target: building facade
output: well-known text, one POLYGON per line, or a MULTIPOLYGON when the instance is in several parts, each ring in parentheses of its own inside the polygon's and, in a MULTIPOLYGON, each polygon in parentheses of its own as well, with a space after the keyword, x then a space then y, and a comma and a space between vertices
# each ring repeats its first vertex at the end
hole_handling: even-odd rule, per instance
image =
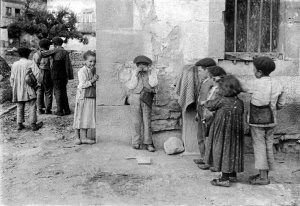
MULTIPOLYGON (((172 136, 179 136, 184 139, 187 152, 198 152, 195 127, 191 125, 187 133, 181 130, 187 120, 181 117, 181 110, 177 102, 174 87, 177 78, 185 65, 195 63, 199 58, 212 57, 227 71, 243 79, 253 79, 253 65, 251 60, 254 56, 267 55, 274 58, 277 68, 272 76, 280 81, 285 86, 287 94, 287 105, 279 114, 279 124, 276 130, 276 134, 292 134, 300 132, 300 82, 299 71, 300 25, 299 21, 300 9, 300 2, 295 0, 250 0, 246 1, 222 0, 143 0, 139 1, 127 0, 97 0, 97 67, 100 78, 97 89, 97 136, 99 140, 108 141, 115 140, 129 143, 133 130, 134 121, 131 117, 131 107, 124 104, 127 92, 123 84, 129 76, 133 66, 132 61, 135 56, 142 54, 146 55, 153 59, 159 71, 159 82, 153 110, 152 127, 156 146, 160 147, 166 138, 172 136)), ((192 119, 194 111, 185 118, 192 119)), ((194 123, 190 119, 190 125, 194 123)))

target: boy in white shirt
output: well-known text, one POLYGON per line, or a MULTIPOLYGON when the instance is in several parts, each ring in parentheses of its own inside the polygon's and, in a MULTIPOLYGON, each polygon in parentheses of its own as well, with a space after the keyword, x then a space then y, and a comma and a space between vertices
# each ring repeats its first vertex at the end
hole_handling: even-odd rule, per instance
POLYGON ((132 144, 134 149, 140 149, 142 144, 142 143, 146 145, 149 152, 154 152, 155 150, 153 144, 151 128, 151 120, 152 106, 155 89, 154 87, 158 85, 157 73, 155 70, 151 70, 150 68, 152 64, 152 60, 145 56, 138 56, 133 60, 137 67, 137 69, 133 71, 131 79, 125 85, 132 91, 128 99, 128 103, 131 105, 136 106, 136 117, 138 120, 135 126, 136 131, 136 135, 132 139, 132 144), (143 135, 142 132, 142 127, 143 129, 143 135))

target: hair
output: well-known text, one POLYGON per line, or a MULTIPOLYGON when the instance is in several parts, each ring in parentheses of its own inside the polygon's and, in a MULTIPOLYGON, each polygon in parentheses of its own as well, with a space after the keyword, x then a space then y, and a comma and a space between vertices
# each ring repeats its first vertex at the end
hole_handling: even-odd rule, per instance
POLYGON ((96 53, 90 50, 86 51, 83 55, 83 59, 86 60, 88 60, 86 59, 90 56, 96 57, 96 53))
POLYGON ((195 66, 202 66, 204 70, 205 69, 209 67, 216 66, 216 62, 211 58, 204 58, 195 63, 195 66))
POLYGON ((253 63, 257 70, 261 72, 263 75, 268 76, 275 70, 276 66, 274 62, 271 58, 263 56, 264 57, 260 57, 254 58, 253 63))
POLYGON ((61 46, 63 43, 63 39, 59 37, 54 37, 52 40, 53 44, 56 46, 61 46))
POLYGON ((211 75, 213 77, 220 77, 226 75, 226 71, 221 67, 217 66, 211 66, 213 67, 208 67, 207 70, 211 75))
POLYGON ((41 40, 40 40, 39 44, 40 48, 47 49, 48 49, 51 44, 51 42, 47 39, 43 39, 41 40))
POLYGON ((18 52, 19 56, 23 58, 27 58, 27 60, 29 56, 31 52, 32 51, 28 48, 24 47, 20 48, 19 48, 17 52, 18 52))
POLYGON ((220 88, 224 96, 229 96, 227 97, 234 96, 235 96, 239 94, 242 90, 241 85, 239 81, 235 76, 231 75, 225 75, 219 82, 220 88))

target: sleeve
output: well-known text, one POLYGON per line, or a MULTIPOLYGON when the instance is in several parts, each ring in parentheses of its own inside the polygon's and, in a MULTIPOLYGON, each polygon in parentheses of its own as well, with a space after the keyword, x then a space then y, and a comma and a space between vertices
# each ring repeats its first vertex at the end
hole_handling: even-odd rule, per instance
POLYGON ((73 71, 71 62, 68 51, 66 54, 66 59, 65 57, 66 64, 65 62, 66 66, 66 70, 69 81, 70 80, 74 79, 73 71))
POLYGON ((32 63, 30 67, 32 71, 32 72, 36 78, 39 84, 42 82, 42 79, 40 71, 38 67, 33 60, 32 63))
POLYGON ((209 100, 204 104, 204 108, 205 106, 208 110, 212 111, 215 111, 221 108, 222 106, 222 98, 218 98, 214 100, 209 100))
POLYGON ((39 66, 40 64, 41 58, 36 52, 33 56, 33 60, 36 65, 39 66))
POLYGON ((137 86, 138 82, 137 71, 138 70, 133 71, 131 78, 126 84, 126 87, 129 89, 133 89, 137 86))
POLYGON ((81 70, 79 70, 78 73, 78 77, 79 83, 78 88, 83 89, 85 89, 92 86, 92 85, 91 81, 89 81, 86 74, 81 70))
POLYGON ((11 87, 13 87, 15 79, 15 69, 16 71, 14 63, 12 66, 10 79, 10 83, 11 87))
POLYGON ((43 51, 41 52, 41 56, 45 58, 46 57, 54 56, 56 53, 57 52, 56 49, 51 49, 53 50, 43 51))
POLYGON ((285 104, 286 100, 286 93, 284 89, 282 89, 282 91, 278 98, 276 106, 277 110, 278 110, 282 109, 285 104))
POLYGON ((157 70, 152 70, 149 76, 149 83, 151 87, 154 87, 158 85, 157 70))
POLYGON ((255 88, 253 85, 256 83, 252 80, 247 81, 239 79, 240 83, 241 83, 242 91, 242 92, 249 93, 253 93, 253 88, 255 88))

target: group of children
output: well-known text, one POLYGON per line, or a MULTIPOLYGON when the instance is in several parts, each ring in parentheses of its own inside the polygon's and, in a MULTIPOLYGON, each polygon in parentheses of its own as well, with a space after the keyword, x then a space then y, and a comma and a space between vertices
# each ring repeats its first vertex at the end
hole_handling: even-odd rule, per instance
MULTIPOLYGON (((251 94, 250 108, 248 117, 253 143, 255 159, 255 167, 260 173, 249 178, 251 184, 265 185, 270 183, 268 176, 269 171, 273 169, 274 164, 273 147, 273 138, 274 128, 277 123, 276 110, 281 109, 285 102, 283 87, 278 81, 269 76, 275 69, 275 63, 269 57, 257 57, 253 61, 255 79, 247 82, 239 81, 235 76, 226 74, 225 70, 217 65, 212 58, 203 58, 194 65, 199 71, 199 88, 197 88, 197 110, 198 132, 197 136, 202 159, 193 160, 201 170, 209 169, 214 172, 222 172, 221 177, 211 181, 212 185, 229 187, 232 182, 237 181, 237 173, 244 171, 244 154, 243 150, 244 142, 244 102, 238 98, 239 93, 246 92, 251 94)), ((158 82, 156 70, 151 68, 152 60, 145 56, 139 56, 134 59, 136 67, 126 85, 130 91, 127 102, 135 108, 135 115, 138 120, 135 126, 136 134, 132 140, 133 149, 141 149, 143 144, 150 153, 155 151, 152 138, 151 125, 151 116, 154 93, 158 82)), ((87 138, 87 129, 96 127, 96 88, 95 84, 99 77, 95 72, 96 54, 88 50, 84 55, 85 64, 78 72, 79 83, 77 89, 74 117, 75 144, 94 144, 95 141, 87 138)), ((28 59, 31 50, 24 48, 19 48, 21 60, 13 64, 11 78, 11 84, 13 88, 13 101, 17 103, 17 115, 18 129, 23 129, 25 103, 29 103, 32 129, 35 131, 42 127, 43 123, 37 123, 36 89, 41 85, 35 84, 29 84, 28 75, 33 74, 38 80, 40 72, 38 66, 28 59)), ((67 108, 62 107, 59 112, 69 112, 67 108)), ((65 53, 59 52, 58 59, 65 53)), ((65 71, 65 76, 69 73, 65 71)))
POLYGON ((257 57, 253 61, 255 79, 247 82, 239 81, 235 76, 226 74, 223 68, 217 66, 213 59, 208 58, 202 59, 195 64, 198 68, 202 80, 198 89, 197 112, 196 120, 198 121, 198 138, 199 148, 202 158, 193 160, 200 169, 206 170, 210 169, 213 172, 222 172, 221 177, 211 181, 211 185, 229 187, 231 183, 237 181, 237 173, 244 171, 244 154, 243 150, 244 144, 244 102, 238 98, 238 93, 245 92, 251 94, 250 107, 248 113, 248 123, 250 127, 254 151, 255 161, 255 168, 259 170, 259 174, 249 177, 249 183, 255 185, 265 185, 270 183, 268 175, 270 170, 274 168, 273 142, 273 136, 274 128, 277 124, 276 111, 282 108, 285 102, 285 94, 280 82, 270 77, 270 75, 275 69, 275 64, 273 60, 268 57, 257 57))

